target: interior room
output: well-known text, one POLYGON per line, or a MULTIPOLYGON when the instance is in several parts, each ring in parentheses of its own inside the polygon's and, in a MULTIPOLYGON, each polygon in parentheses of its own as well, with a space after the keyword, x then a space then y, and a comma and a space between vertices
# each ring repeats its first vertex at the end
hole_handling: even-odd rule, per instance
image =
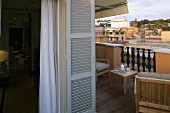
MULTIPOLYGON (((0 108, 0 112, 7 113, 24 113, 38 113, 38 101, 39 97, 38 93, 39 85, 39 63, 40 29, 40 22, 41 12, 40 7, 41 5, 40 0, 22 0, 22 2, 19 0, 1 0, 1 25, 0 48, 0 58, 1 62, 0 73, 0 92, 2 96, 0 96, 1 103, 0 108)), ((113 112, 118 109, 123 109, 122 112, 129 110, 123 106, 126 104, 126 99, 129 98, 129 102, 134 99, 131 94, 124 97, 123 93, 116 90, 110 90, 109 81, 108 75, 107 74, 100 77, 96 87, 97 91, 97 96, 96 101, 97 105, 95 109, 99 113, 113 111, 113 112), (123 98, 121 102, 118 104, 119 99, 115 100, 119 95, 122 95, 118 98, 123 98), (110 105, 121 105, 114 108, 110 105)), ((99 11, 95 17, 101 18, 100 12, 102 8, 96 7, 99 11)), ((122 86, 120 84, 116 84, 117 88, 122 86)), ((120 79, 115 79, 114 83, 116 81, 120 82, 120 79)), ((134 111, 133 107, 128 111, 134 111)), ((134 106, 133 103, 128 106, 134 106)), ((101 16, 108 16, 106 12, 105 15, 101 16)), ((133 84, 130 85, 132 90, 133 84)), ((118 15, 118 11, 114 13, 118 15)))
POLYGON ((38 104, 39 70, 39 55, 40 49, 39 51, 40 41, 40 19, 41 13, 40 9, 41 1, 39 0, 26 0, 22 1, 18 0, 12 1, 14 0, 2 0, 0 4, 1 13, 0 14, 1 19, 0 48, 0 98, 1 102, 0 107, 0 112, 7 113, 13 113, 11 112, 19 113, 23 113, 24 110, 30 113, 38 113, 38 104))

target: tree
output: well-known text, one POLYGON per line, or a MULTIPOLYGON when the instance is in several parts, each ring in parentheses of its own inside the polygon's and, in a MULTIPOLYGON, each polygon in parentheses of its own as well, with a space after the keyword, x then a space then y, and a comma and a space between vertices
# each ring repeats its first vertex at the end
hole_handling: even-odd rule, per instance
POLYGON ((136 20, 132 21, 132 26, 134 27, 138 27, 138 22, 136 18, 134 19, 136 20))
POLYGON ((145 19, 144 20, 143 24, 148 24, 149 20, 145 19))
POLYGON ((158 19, 157 21, 156 19, 156 24, 159 25, 160 25, 165 21, 162 19, 158 19))
POLYGON ((152 26, 151 27, 151 22, 148 22, 147 26, 150 30, 152 26))
POLYGON ((139 27, 143 29, 144 27, 145 29, 145 25, 143 24, 139 27))
POLYGON ((167 22, 163 22, 162 25, 162 27, 168 27, 168 23, 167 22))
POLYGON ((119 31, 114 31, 115 34, 119 34, 119 31))

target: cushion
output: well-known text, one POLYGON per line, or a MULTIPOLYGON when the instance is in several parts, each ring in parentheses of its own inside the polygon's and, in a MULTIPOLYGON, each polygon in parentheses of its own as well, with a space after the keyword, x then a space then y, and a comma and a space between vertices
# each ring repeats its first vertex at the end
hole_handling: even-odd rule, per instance
POLYGON ((170 74, 156 73, 142 72, 141 71, 138 75, 139 77, 143 77, 152 78, 163 79, 170 80, 170 74))
POLYGON ((96 71, 99 72, 109 68, 110 65, 105 63, 97 62, 96 63, 96 71))

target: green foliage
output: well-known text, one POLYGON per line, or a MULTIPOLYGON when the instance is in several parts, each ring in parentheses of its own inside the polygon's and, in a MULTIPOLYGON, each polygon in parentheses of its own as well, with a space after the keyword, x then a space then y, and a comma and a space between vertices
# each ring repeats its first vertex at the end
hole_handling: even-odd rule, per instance
POLYGON ((134 27, 138 27, 138 22, 136 18, 134 19, 136 20, 132 21, 132 26, 134 27))
POLYGON ((135 27, 144 28, 153 29, 168 28, 168 26, 169 28, 168 23, 170 23, 170 19, 165 20, 161 19, 155 20, 150 21, 146 19, 139 21, 137 21, 136 17, 134 21, 132 21, 131 26, 135 27))
POLYGON ((120 34, 125 34, 125 31, 121 31, 120 34))
POLYGON ((149 20, 145 19, 144 18, 143 24, 148 24, 149 20))
POLYGON ((145 28, 145 25, 143 24, 139 27, 141 28, 145 28))
POLYGON ((119 34, 119 31, 114 31, 115 34, 119 34))

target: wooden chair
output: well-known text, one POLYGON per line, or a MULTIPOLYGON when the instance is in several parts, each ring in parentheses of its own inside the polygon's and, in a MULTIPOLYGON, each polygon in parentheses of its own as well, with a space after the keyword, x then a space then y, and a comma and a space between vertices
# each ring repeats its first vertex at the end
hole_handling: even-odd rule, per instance
POLYGON ((97 59, 96 62, 96 81, 98 81, 97 77, 106 73, 108 73, 108 74, 110 78, 110 67, 109 60, 105 59, 97 59))
POLYGON ((170 74, 157 74, 149 73, 151 74, 146 73, 142 73, 141 76, 139 73, 139 76, 136 76, 136 87, 135 91, 136 107, 136 113, 142 112, 143 113, 170 113, 170 74))

